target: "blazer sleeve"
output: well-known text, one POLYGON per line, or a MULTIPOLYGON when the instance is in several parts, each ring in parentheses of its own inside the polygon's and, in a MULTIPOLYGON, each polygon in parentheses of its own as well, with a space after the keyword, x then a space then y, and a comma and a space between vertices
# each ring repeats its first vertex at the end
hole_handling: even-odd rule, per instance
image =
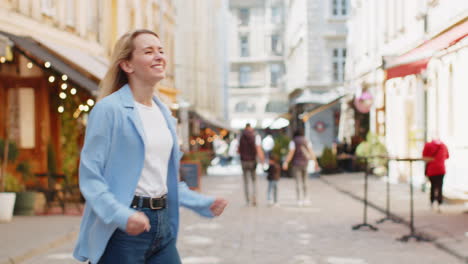
POLYGON ((87 203, 101 220, 106 224, 115 224, 122 230, 126 229, 127 219, 136 211, 119 202, 116 198, 114 194, 110 192, 108 183, 104 176, 104 171, 109 154, 112 140, 112 129, 114 122, 112 115, 111 107, 98 102, 93 109, 88 119, 84 144, 80 159, 79 176, 80 189, 87 203))
POLYGON ((179 202, 181 206, 188 208, 202 216, 211 218, 214 217, 210 209, 210 205, 211 206, 215 199, 211 197, 200 194, 194 191, 190 190, 185 182, 179 182, 178 188, 179 192, 179 202))

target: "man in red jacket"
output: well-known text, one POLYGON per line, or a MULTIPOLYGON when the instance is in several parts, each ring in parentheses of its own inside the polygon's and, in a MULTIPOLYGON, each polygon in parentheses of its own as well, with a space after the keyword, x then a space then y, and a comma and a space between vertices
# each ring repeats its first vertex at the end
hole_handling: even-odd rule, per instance
POLYGON ((437 199, 438 203, 438 210, 440 213, 440 204, 442 204, 443 198, 442 188, 443 184, 443 179, 446 172, 445 165, 445 160, 449 158, 449 154, 448 150, 446 146, 442 141, 438 140, 433 140, 426 143, 423 150, 423 156, 427 161, 425 173, 429 179, 431 183, 431 192, 430 194, 431 208, 433 208, 434 201, 437 199))

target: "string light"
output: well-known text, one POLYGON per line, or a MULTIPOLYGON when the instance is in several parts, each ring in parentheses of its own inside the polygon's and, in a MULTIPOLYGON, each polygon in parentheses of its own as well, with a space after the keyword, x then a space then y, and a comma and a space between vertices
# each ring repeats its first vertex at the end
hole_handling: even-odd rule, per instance
POLYGON ((88 105, 84 105, 83 108, 85 112, 88 112, 90 109, 88 105))
POLYGON ((68 76, 64 74, 65 75, 61 75, 63 76, 61 77, 63 81, 66 81, 68 78, 68 76))
POLYGON ((62 92, 59 94, 59 97, 62 99, 66 99, 67 96, 66 93, 62 92))
POLYGON ((55 81, 55 77, 53 76, 49 76, 48 80, 51 84, 52 83, 55 81))
POLYGON ((27 68, 30 69, 32 69, 33 65, 33 63, 32 62, 28 62, 27 64, 27 68))
POLYGON ((79 110, 82 111, 84 111, 84 105, 80 104, 79 106, 79 110))
POLYGON ((58 112, 61 113, 65 112, 64 111, 64 107, 63 106, 59 106, 58 108, 58 112))
POLYGON ((191 145, 195 145, 196 143, 196 141, 195 140, 191 140, 190 143, 191 145))
POLYGON ((77 91, 76 90, 75 88, 72 88, 70 91, 71 94, 74 95, 75 95, 77 91))
POLYGON ((2 56, 1 58, 0 56, 0 63, 5 63, 6 62, 6 58, 2 56))
MULTIPOLYGON (((68 84, 64 83, 61 85, 61 89, 64 90, 66 90, 68 86, 66 85, 68 84)), ((63 78, 62 77, 62 79, 63 79, 63 78)))
POLYGON ((94 104, 94 100, 90 99, 89 100, 88 98, 87 103, 89 106, 93 106, 94 104))
POLYGON ((50 68, 51 64, 51 63, 47 61, 47 62, 44 63, 45 68, 50 68))

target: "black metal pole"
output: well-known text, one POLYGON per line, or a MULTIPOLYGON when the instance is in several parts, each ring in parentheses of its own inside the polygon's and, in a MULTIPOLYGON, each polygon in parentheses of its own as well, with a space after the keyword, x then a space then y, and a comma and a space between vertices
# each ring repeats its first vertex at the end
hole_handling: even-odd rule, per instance
POLYGON ((410 234, 397 239, 403 242, 407 242, 410 240, 409 239, 413 238, 417 241, 429 241, 431 240, 415 233, 414 224, 414 203, 413 186, 412 165, 412 164, 414 160, 409 159, 410 169, 410 175, 409 173, 410 181, 410 234))
POLYGON ((354 230, 357 230, 361 228, 362 227, 367 227, 371 230, 373 231, 377 231, 378 229, 375 227, 367 223, 367 209, 368 203, 367 199, 368 191, 368 157, 364 158, 365 162, 364 184, 364 202, 363 219, 363 223, 361 224, 355 225, 351 228, 354 230))
POLYGON ((379 224, 384 222, 388 220, 393 222, 396 223, 401 223, 401 220, 395 218, 390 215, 390 184, 389 167, 390 159, 387 159, 386 165, 387 171, 386 193, 386 216, 383 218, 377 221, 377 224, 379 224))

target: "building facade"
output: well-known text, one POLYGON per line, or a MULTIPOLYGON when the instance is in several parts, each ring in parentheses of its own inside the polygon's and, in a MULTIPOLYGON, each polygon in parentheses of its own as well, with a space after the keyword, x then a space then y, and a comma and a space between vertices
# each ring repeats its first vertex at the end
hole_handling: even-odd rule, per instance
POLYGON ((107 70, 108 60, 115 42, 123 33, 136 28, 146 28, 156 31, 162 39, 168 58, 167 77, 158 88, 163 98, 169 103, 175 103, 176 93, 174 75, 175 69, 174 64, 175 10, 173 2, 169 0, 140 1, 120 0, 79 1, 75 0, 58 1, 54 0, 0 0, 0 138, 16 142, 19 148, 19 161, 27 160, 30 164, 33 174, 44 174, 50 172, 51 167, 57 167, 57 173, 64 173, 76 179, 77 162, 84 132, 87 114, 94 104, 98 91, 98 84, 107 70), (51 151, 55 153, 54 166, 50 164, 51 151))
POLYGON ((175 82, 180 91, 178 104, 181 121, 180 133, 182 137, 181 143, 185 150, 189 149, 189 137, 201 135, 200 129, 203 129, 202 125, 197 125, 201 122, 217 128, 230 128, 227 119, 227 76, 228 68, 226 44, 226 27, 228 11, 228 2, 224 0, 191 1, 177 0, 175 4, 176 8, 176 30, 175 37, 177 41, 175 47, 176 51, 175 64, 176 77, 175 82))
POLYGON ((230 0, 229 5, 230 16, 228 30, 228 46, 230 67, 229 78, 229 117, 231 121, 230 125, 238 129, 243 128, 247 122, 257 128, 265 128, 271 125, 280 114, 287 112, 287 95, 284 84, 284 76, 285 72, 284 57, 285 7, 285 0, 230 0))
POLYGON ((286 42, 285 59, 287 73, 286 84, 290 99, 290 110, 292 114, 292 129, 304 127, 307 135, 312 141, 316 150, 321 154, 323 147, 330 147, 335 140, 338 127, 336 121, 340 110, 336 100, 340 95, 344 80, 345 59, 347 54, 346 41, 347 32, 346 23, 349 13, 349 1, 345 0, 310 1, 306 0, 289 0, 287 4, 286 42), (306 114, 323 105, 328 105, 324 110, 312 115, 306 114))
MULTIPOLYGON (((468 3, 464 1, 444 1, 430 0, 406 1, 384 1, 380 3, 362 0, 353 2, 351 18, 349 24, 348 54, 346 80, 350 93, 359 95, 365 85, 374 98, 370 114, 370 129, 385 139, 390 155, 402 157, 420 157, 425 141, 438 137, 447 144, 451 155, 447 163, 446 189, 449 196, 464 190, 468 190, 468 183, 463 174, 468 169, 461 160, 466 156, 466 140, 463 136, 468 127, 461 122, 462 115, 468 111, 463 101, 463 95, 467 95, 463 86, 467 79, 462 73, 466 66, 466 36, 468 32, 468 3)), ((394 179, 408 179, 409 168, 407 164, 395 164, 390 166, 390 176, 394 179)), ((424 179, 423 163, 414 165, 415 181, 421 183, 424 179)))

